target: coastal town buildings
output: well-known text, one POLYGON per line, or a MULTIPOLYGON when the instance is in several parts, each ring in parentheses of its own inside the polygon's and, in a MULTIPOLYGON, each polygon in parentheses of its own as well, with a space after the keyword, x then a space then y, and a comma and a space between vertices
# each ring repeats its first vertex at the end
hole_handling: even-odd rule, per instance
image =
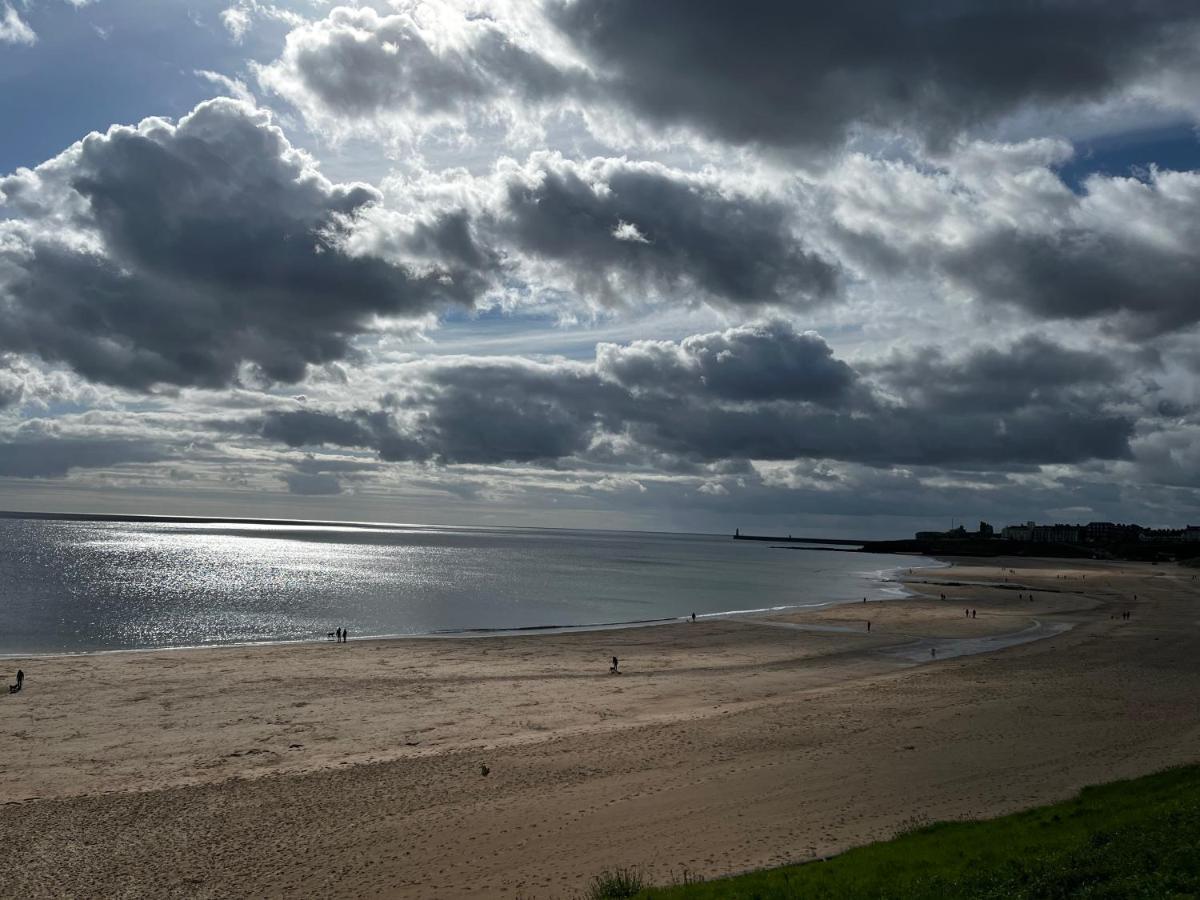
MULTIPOLYGON (((1135 542, 1150 543, 1200 543, 1200 526, 1188 525, 1179 529, 1149 528, 1134 524, 1095 521, 1085 524, 1039 524, 1031 520, 1024 523, 1006 526, 1000 530, 1001 540, 1028 543, 1045 543, 1075 545, 1109 545, 1135 542)), ((979 531, 969 532, 962 526, 943 532, 923 531, 915 533, 918 540, 991 539, 996 536, 993 527, 981 521, 979 531)))

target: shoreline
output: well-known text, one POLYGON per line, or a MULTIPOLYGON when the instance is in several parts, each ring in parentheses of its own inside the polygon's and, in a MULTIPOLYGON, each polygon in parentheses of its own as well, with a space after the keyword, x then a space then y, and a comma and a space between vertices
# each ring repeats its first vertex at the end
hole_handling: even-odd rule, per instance
MULTIPOLYGON (((468 640, 529 635, 560 635, 657 627, 691 620, 687 615, 620 622, 573 625, 534 625, 511 628, 479 628, 410 633, 366 634, 350 639, 349 643, 366 644, 373 642, 440 640, 468 640)), ((320 646, 335 642, 326 637, 303 638, 202 644, 38 652, 0 652, 0 661, 38 660, 105 655, 252 648, 320 646)), ((730 610, 697 614, 697 620, 716 620, 739 616, 767 616, 791 610, 816 609, 858 602, 853 599, 836 599, 808 604, 793 604, 742 610, 730 610)), ((951 566, 948 561, 940 565, 904 566, 854 573, 879 585, 902 584, 902 579, 887 576, 909 568, 933 571, 951 566)), ((896 596, 882 599, 897 599, 910 595, 902 587, 896 596)), ((942 561, 931 558, 927 562, 937 563, 942 561)))
MULTIPOLYGON (((1195 692, 1194 642, 1200 629, 1200 585, 1184 570, 1085 561, 1068 567, 1012 561, 1026 590, 1005 590, 997 561, 956 559, 930 584, 910 583, 911 597, 642 628, 461 639, 205 649, 204 653, 135 652, 43 659, 27 668, 26 689, 0 708, 0 829, 29 838, 0 844, 0 864, 14 875, 0 897, 98 893, 146 896, 571 896, 606 866, 637 866, 662 883, 681 869, 706 877, 824 856, 894 833, 916 817, 947 819, 999 814, 1065 797, 1080 786, 1196 760, 1200 737, 1200 701, 1195 692), (999 649, 1003 637, 1060 624, 1071 628, 999 649), (966 640, 992 651, 953 657, 949 647, 966 640), (920 639, 943 648, 931 663, 920 639), (614 654, 624 675, 606 672, 614 654)), ((914 566, 913 583, 931 579, 914 566)))

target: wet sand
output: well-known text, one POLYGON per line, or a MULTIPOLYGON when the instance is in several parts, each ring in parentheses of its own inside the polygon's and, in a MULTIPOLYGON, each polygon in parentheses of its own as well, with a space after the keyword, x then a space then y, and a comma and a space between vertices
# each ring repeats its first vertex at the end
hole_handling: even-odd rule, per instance
POLYGON ((1082 786, 1199 759, 1200 583, 1176 566, 1005 560, 913 572, 914 597, 748 618, 575 634, 172 651, 6 661, 27 674, 25 691, 0 699, 0 896, 227 896, 571 897, 605 865, 637 865, 662 882, 685 870, 705 876, 826 855, 924 819, 990 815, 1065 797, 1082 786), (607 674, 613 654, 621 658, 621 676, 607 674))

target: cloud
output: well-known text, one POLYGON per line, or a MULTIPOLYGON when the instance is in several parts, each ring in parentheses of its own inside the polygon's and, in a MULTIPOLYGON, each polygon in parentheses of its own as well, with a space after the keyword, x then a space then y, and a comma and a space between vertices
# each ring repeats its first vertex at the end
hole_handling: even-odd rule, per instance
POLYGON ((1161 333, 1197 323, 1200 315, 1195 299, 1200 291, 1200 262, 1193 251, 1200 236, 1200 172, 1153 172, 1146 179, 1093 177, 1086 182, 1085 191, 1068 216, 1051 230, 1023 229, 1019 223, 991 230, 959 248, 948 248, 940 262, 946 274, 985 300, 1012 303, 1041 316, 1068 319, 1119 316, 1143 334, 1161 333))
POLYGON ((831 298, 838 291, 840 274, 837 265, 804 245, 793 208, 781 200, 750 194, 722 184, 715 176, 688 174, 659 164, 600 158, 575 163, 556 154, 535 153, 523 167, 504 163, 497 172, 497 195, 483 217, 484 228, 496 244, 554 267, 545 275, 603 303, 620 304, 647 297, 664 296, 735 306, 754 305, 806 306, 831 298))
POLYGON ((392 15, 382 15, 368 7, 337 7, 326 18, 299 26, 289 34, 279 60, 256 69, 260 83, 298 107, 312 124, 336 128, 386 120, 395 130, 411 135, 439 124, 457 125, 472 117, 490 121, 519 115, 524 107, 563 96, 575 76, 526 47, 489 16, 465 16, 446 5, 420 4, 392 15))
POLYGON ((21 18, 15 9, 10 4, 5 3, 2 8, 2 15, 0 15, 0 43, 7 43, 31 46, 37 42, 37 34, 21 18))
POLYGON ((299 495, 312 496, 337 495, 343 493, 343 488, 339 480, 335 475, 327 473, 309 474, 299 472, 285 473, 282 477, 287 486, 290 493, 299 495))
POLYGON ((24 394, 24 379, 16 372, 4 367, 0 361, 0 410, 20 402, 24 394))
POLYGON ((941 287, 949 296, 967 296, 987 308, 1002 305, 1049 319, 1098 320, 1110 331, 1138 340, 1200 323, 1200 307, 1192 301, 1200 287, 1200 265, 1193 250, 1200 238, 1200 171, 1169 171, 1152 168, 1140 177, 1092 175, 1073 193, 1054 170, 1071 157, 1071 147, 1057 141, 1038 140, 1006 145, 976 142, 959 146, 948 156, 934 162, 883 161, 855 153, 839 164, 819 190, 830 211, 829 240, 840 248, 844 262, 876 280, 906 273, 941 287))
POLYGON ((0 441, 0 477, 37 478, 60 478, 77 468, 105 468, 122 464, 155 462, 166 458, 165 450, 143 440, 117 440, 101 438, 67 437, 18 437, 13 441, 0 441))
POLYGON ((457 282, 454 272, 427 262, 413 268, 348 249, 361 217, 382 199, 367 185, 331 183, 306 155, 292 147, 268 114, 243 102, 222 98, 202 103, 176 124, 157 118, 91 135, 33 171, 23 170, 0 180, 0 191, 17 217, 0 222, 0 299, 7 306, 0 348, 64 362, 89 379, 141 390, 160 385, 224 386, 233 382, 247 363, 266 379, 292 383, 302 378, 308 366, 347 358, 353 337, 374 328, 380 317, 416 318, 444 304, 470 305, 476 285, 457 282))
POLYGON ((218 87, 225 95, 252 105, 256 102, 253 94, 242 81, 210 70, 195 70, 194 74, 218 87))
POLYGON ((1114 400, 1121 374, 1116 357, 1110 353, 1082 351, 1064 347, 1039 336, 1028 334, 1007 348, 983 347, 956 358, 948 358, 939 347, 927 347, 895 356, 876 367, 869 367, 912 405, 950 415, 975 412, 1006 413, 1032 405, 1060 407, 1077 399, 1094 407, 1099 397, 1114 400))
POLYGON ((733 401, 805 400, 824 406, 848 406, 860 400, 858 374, 845 362, 834 357, 832 350, 816 332, 797 332, 792 325, 780 319, 763 323, 736 327, 720 332, 692 336, 679 341, 636 341, 629 345, 601 344, 597 347, 596 371, 637 393, 654 393, 679 398, 690 395, 733 401))
POLYGON ((647 4, 631 0, 560 0, 549 5, 548 16, 588 60, 604 93, 648 119, 666 126, 685 126, 733 143, 812 148, 836 145, 860 126, 908 132, 941 144, 965 129, 986 125, 1025 107, 1098 102, 1168 72, 1186 70, 1196 62, 1195 38, 1200 12, 1186 0, 1156 0, 1135 4, 1098 4, 1076 0, 1032 4, 990 0, 965 3, 949 0, 914 5, 881 0, 861 0, 817 6, 769 0, 743 5, 704 4, 675 0, 647 4))
POLYGON ((250 27, 250 14, 247 9, 239 7, 228 7, 220 13, 219 18, 234 40, 239 43, 243 40, 250 27))
POLYGON ((382 460, 462 464, 537 463, 569 466, 650 462, 661 471, 673 459, 698 464, 743 460, 837 460, 876 466, 908 465, 1006 469, 1129 458, 1134 422, 1130 415, 1112 406, 1104 365, 1084 372, 1094 359, 1033 338, 1008 348, 982 348, 931 364, 918 357, 897 357, 876 369, 877 385, 835 356, 821 338, 776 321, 669 341, 600 346, 594 363, 536 362, 515 358, 447 358, 410 363, 396 369, 397 390, 376 409, 274 411, 262 419, 230 425, 296 447, 327 445, 375 450, 382 460), (988 383, 1031 366, 1039 372, 1002 389, 988 383), (924 380, 943 377, 957 386, 941 391, 924 380))
POLYGON ((294 27, 302 25, 306 20, 303 16, 287 8, 257 0, 236 0, 238 1, 220 12, 219 19, 235 43, 241 44, 253 26, 257 18, 282 22, 294 27))

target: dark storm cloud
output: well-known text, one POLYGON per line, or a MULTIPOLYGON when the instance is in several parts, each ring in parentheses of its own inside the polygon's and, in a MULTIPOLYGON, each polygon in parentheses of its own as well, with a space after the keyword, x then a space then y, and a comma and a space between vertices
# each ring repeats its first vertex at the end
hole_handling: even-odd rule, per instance
POLYGON ((857 123, 910 130, 936 141, 1029 104, 1099 100, 1137 76, 1196 61, 1194 30, 1200 15, 1194 3, 1183 0, 1145 0, 1129 3, 1098 3, 1087 0, 1016 2, 1009 0, 936 0, 924 3, 860 0, 828 4, 804 4, 767 0, 736 4, 690 0, 577 0, 552 4, 549 17, 589 57, 607 91, 645 116, 665 124, 692 126, 732 142, 794 147, 836 144, 857 123))
POLYGON ((1112 399, 1120 374, 1117 362, 1111 355, 1065 348, 1041 337, 1027 336, 1005 349, 983 347, 956 359, 948 358, 940 349, 927 347, 906 355, 896 356, 873 369, 911 405, 949 414, 968 412, 1001 413, 1038 405, 1060 407, 1075 400, 1093 408, 1103 399, 1112 399))
POLYGON ((385 461, 422 461, 433 459, 446 463, 483 463, 547 461, 574 455, 585 450, 605 409, 618 406, 624 393, 585 371, 519 362, 458 361, 426 371, 421 379, 407 386, 412 393, 403 402, 389 396, 381 409, 357 409, 335 412, 277 411, 240 423, 212 423, 215 427, 258 434, 291 447, 331 446, 372 449, 385 461))
POLYGON ((489 229, 497 241, 536 258, 561 264, 580 291, 614 303, 648 291, 675 293, 686 291, 723 303, 802 305, 833 296, 840 280, 838 266, 804 246, 793 230, 792 211, 782 202, 725 191, 713 181, 690 177, 656 165, 606 159, 577 163, 543 155, 505 180, 500 208, 493 212, 489 229))
MULTIPOLYGON (((1050 235, 1029 233, 1008 229, 990 235, 946 256, 942 264, 947 274, 985 300, 1014 304, 1044 318, 1080 319, 1126 314, 1143 335, 1166 332, 1200 322, 1200 260, 1192 247, 1169 248, 1138 240, 1130 235, 1109 234, 1085 229, 1067 229, 1050 235)), ((1195 209, 1195 222, 1200 226, 1200 208, 1195 209)))
POLYGON ((977 142, 961 147, 944 167, 928 168, 852 154, 829 184, 834 222, 829 234, 848 262, 880 284, 900 273, 946 285, 954 296, 964 294, 986 305, 1003 304, 1044 319, 1097 320, 1103 329, 1139 341, 1200 323, 1200 261, 1194 249, 1200 242, 1200 171, 1172 171, 1152 167, 1127 176, 1092 175, 1073 192, 1054 168, 1069 158, 1070 146, 1060 141, 1033 140, 1015 144, 977 142))
POLYGON ((749 401, 781 400, 810 401, 825 406, 844 406, 855 400, 859 383, 857 373, 845 362, 834 357, 832 350, 815 332, 799 333, 787 322, 773 321, 762 324, 737 327, 721 332, 691 336, 680 342, 636 342, 630 345, 601 344, 597 349, 598 371, 636 392, 653 392, 673 395, 700 394, 719 399, 749 401))
POLYGON ((392 460, 421 458, 421 448, 397 431, 387 411, 359 409, 347 412, 325 412, 309 410, 269 411, 261 417, 239 422, 211 422, 211 426, 223 430, 257 434, 269 440, 282 443, 294 448, 321 446, 352 448, 369 448, 378 451, 382 458, 392 460))
POLYGON ((202 104, 176 126, 156 120, 91 136, 36 172, 0 180, 0 190, 26 221, 0 253, 0 297, 7 303, 0 347, 67 363, 91 380, 144 389, 155 384, 218 386, 230 383, 243 363, 250 363, 269 379, 290 382, 302 379, 308 365, 347 357, 351 338, 369 328, 373 317, 417 315, 445 302, 470 303, 473 290, 444 269, 413 272, 374 257, 350 255, 342 246, 358 215, 380 200, 377 192, 367 186, 332 184, 315 172, 260 110, 223 98, 202 104), (67 214, 82 233, 74 240, 64 239, 57 226, 67 214))
POLYGON ((37 478, 59 478, 78 468, 104 468, 123 464, 155 462, 167 458, 164 450, 153 443, 144 441, 37 436, 27 437, 18 435, 14 440, 0 441, 0 477, 37 478))
POLYGON ((363 446, 370 442, 369 432, 361 423, 345 419, 333 414, 306 410, 287 412, 269 412, 257 426, 263 437, 294 447, 325 444, 344 447, 363 446))
POLYGON ((481 463, 505 461, 528 462, 573 456, 585 451, 598 428, 612 428, 627 405, 625 392, 600 382, 589 368, 511 363, 477 362, 439 369, 432 373, 422 401, 429 405, 422 442, 433 447, 436 456, 448 462, 481 463))
POLYGON ((773 405, 738 410, 694 404, 665 404, 630 424, 630 434, 636 442, 670 453, 703 460, 737 457, 766 460, 831 459, 877 465, 949 465, 998 468, 1128 457, 1135 424, 1128 417, 1116 414, 1050 409, 1025 409, 1002 415, 964 414, 953 417, 906 407, 880 409, 869 414, 854 415, 773 405))
POLYGON ((275 413, 248 426, 254 432, 298 447, 324 443, 375 450, 382 459, 454 463, 551 462, 568 459, 616 461, 610 442, 628 444, 624 457, 667 458, 699 464, 739 460, 833 459, 876 466, 919 465, 1006 469, 1129 457, 1134 421, 1105 406, 1104 366, 1084 374, 1089 358, 1039 341, 1025 342, 1007 351, 978 351, 952 363, 895 360, 881 370, 900 395, 898 403, 879 396, 816 335, 799 334, 780 322, 698 336, 683 342, 638 342, 626 348, 601 347, 595 365, 530 363, 522 360, 457 360, 406 369, 404 393, 377 410, 275 413), (1027 366, 1039 366, 1046 391, 1019 385, 991 393, 990 379, 1010 377, 1027 366), (975 389, 941 392, 922 384, 925 377, 963 377, 975 389), (1061 355, 1058 364, 1043 363, 1040 355, 1061 355))
POLYGON ((499 271, 502 266, 501 254, 496 250, 483 244, 476 234, 470 215, 465 210, 452 210, 438 213, 430 219, 416 223, 409 234, 403 236, 402 249, 423 258, 444 261, 463 274, 459 280, 499 271))

